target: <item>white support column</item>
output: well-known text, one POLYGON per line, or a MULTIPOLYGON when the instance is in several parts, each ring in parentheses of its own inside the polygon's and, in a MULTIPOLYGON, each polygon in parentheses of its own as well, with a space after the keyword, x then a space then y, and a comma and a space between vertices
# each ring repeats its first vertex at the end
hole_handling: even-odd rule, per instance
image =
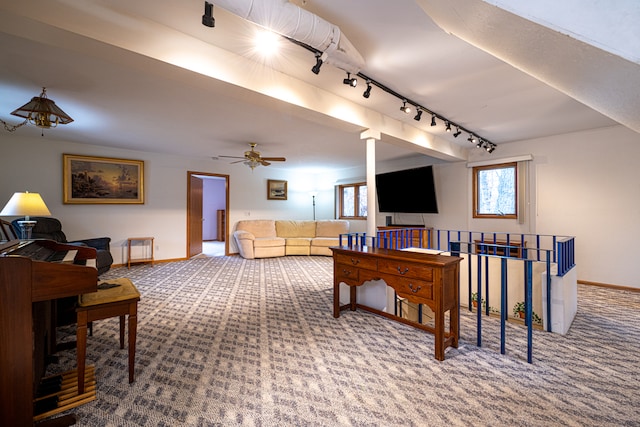
POLYGON ((371 129, 361 132, 361 139, 366 139, 366 171, 367 193, 367 204, 368 208, 367 217, 367 225, 366 230, 367 236, 376 237, 376 183, 375 184, 376 167, 375 148, 376 140, 380 140, 380 132, 371 129))

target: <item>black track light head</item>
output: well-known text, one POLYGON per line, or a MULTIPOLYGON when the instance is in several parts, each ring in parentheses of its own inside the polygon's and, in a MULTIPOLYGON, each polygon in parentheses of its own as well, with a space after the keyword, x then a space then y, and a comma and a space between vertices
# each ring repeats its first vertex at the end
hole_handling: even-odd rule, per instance
POLYGON ((445 131, 450 133, 451 131, 451 127, 450 122, 446 121, 446 127, 445 131))
POLYGON ((419 121, 420 121, 423 111, 424 110, 418 109, 417 108, 417 113, 414 118, 414 120, 419 121))
POLYGON ((369 98, 371 93, 372 87, 369 80, 368 82, 367 80, 367 87, 363 94, 364 99, 365 98, 369 98))
POLYGON ((495 149, 497 147, 493 144, 487 144, 485 147, 485 148, 488 153, 492 153, 495 149))
POLYGON ((316 54, 316 64, 312 67, 311 71, 315 74, 318 75, 320 71, 320 69, 323 63, 322 55, 316 54))
POLYGON ((351 78, 350 76, 350 72, 347 72, 347 78, 343 79, 343 83, 352 87, 356 87, 357 85, 357 79, 355 78, 351 78))
POLYGON ((432 126, 436 126, 436 119, 435 114, 432 114, 431 122, 430 125, 432 126))
POLYGON ((404 112, 405 114, 409 114, 411 111, 410 107, 406 105, 406 100, 403 100, 403 104, 400 108, 400 111, 404 112))
POLYGON ((212 15, 213 11, 213 4, 210 3, 205 1, 205 12, 203 16, 202 17, 202 24, 206 26, 211 28, 215 27, 215 20, 212 15))
POLYGON ((469 134, 469 136, 467 140, 468 141, 473 144, 475 144, 477 140, 476 139, 474 135, 473 134, 469 134))
POLYGON ((461 132, 457 126, 456 131, 453 135, 455 139, 456 138, 461 134, 461 132))

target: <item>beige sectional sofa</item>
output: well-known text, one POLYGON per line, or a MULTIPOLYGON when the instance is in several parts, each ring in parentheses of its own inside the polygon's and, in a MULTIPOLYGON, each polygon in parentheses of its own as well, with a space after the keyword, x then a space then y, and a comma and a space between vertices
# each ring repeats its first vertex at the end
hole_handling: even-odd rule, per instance
POLYGON ((289 255, 322 255, 331 256, 332 252, 329 247, 339 245, 339 234, 349 233, 349 222, 344 220, 242 220, 237 223, 236 230, 233 235, 236 242, 241 256, 248 259, 274 257, 289 255))

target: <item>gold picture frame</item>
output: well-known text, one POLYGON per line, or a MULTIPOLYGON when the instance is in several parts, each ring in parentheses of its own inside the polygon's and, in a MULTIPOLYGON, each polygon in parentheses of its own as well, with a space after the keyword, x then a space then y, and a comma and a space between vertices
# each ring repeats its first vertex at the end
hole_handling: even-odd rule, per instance
POLYGON ((63 154, 63 204, 144 204, 144 161, 124 159, 63 154))
POLYGON ((267 185, 267 200, 287 200, 287 181, 281 180, 268 180, 267 185))

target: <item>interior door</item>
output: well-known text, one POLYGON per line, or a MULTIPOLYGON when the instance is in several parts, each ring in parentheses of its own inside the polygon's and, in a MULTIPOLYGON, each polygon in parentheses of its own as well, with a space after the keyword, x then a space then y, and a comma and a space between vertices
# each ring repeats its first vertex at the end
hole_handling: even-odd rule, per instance
POLYGON ((202 253, 202 241, 203 235, 202 231, 203 215, 203 180, 191 174, 189 175, 188 205, 188 257, 190 258, 201 253, 202 253))

